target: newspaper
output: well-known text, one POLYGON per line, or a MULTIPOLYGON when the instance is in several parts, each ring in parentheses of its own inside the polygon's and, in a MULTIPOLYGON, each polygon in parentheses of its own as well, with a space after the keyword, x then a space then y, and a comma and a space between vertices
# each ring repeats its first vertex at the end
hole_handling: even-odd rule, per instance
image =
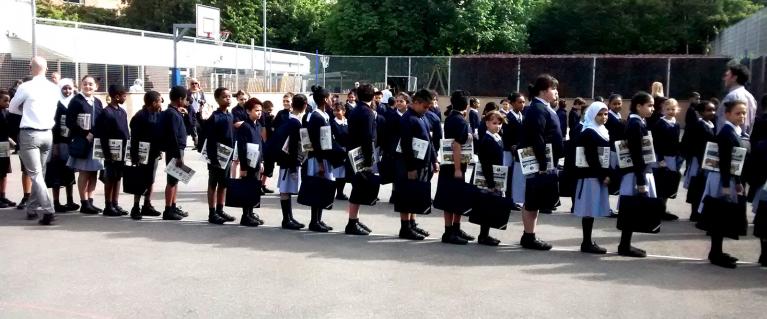
POLYGON ((219 143, 217 145, 217 160, 221 168, 224 169, 228 166, 229 162, 232 157, 234 150, 233 148, 223 144, 219 143))
POLYGON ((126 146, 124 160, 124 165, 127 166, 132 166, 131 149, 131 140, 127 140, 126 142, 126 146))
POLYGON ((60 135, 63 137, 69 137, 70 132, 68 127, 66 125, 66 115, 64 114, 62 114, 60 118, 59 126, 60 128, 60 135))
POLYGON ((324 150, 331 150, 332 148, 332 136, 331 127, 329 126, 324 126, 320 128, 320 139, 321 149, 324 150))
POLYGON ((364 167, 364 158, 361 147, 358 147, 348 152, 349 161, 353 170, 355 174, 364 170, 369 169, 369 167, 364 167))
POLYGON ((9 158, 10 156, 10 142, 0 142, 0 158, 9 158))
POLYGON ((77 123, 80 128, 84 130, 90 130, 91 128, 91 114, 83 113, 77 115, 77 123))
MULTIPOLYGON (((492 165, 493 171, 494 181, 496 185, 496 189, 498 189, 504 194, 506 193, 508 176, 508 167, 504 166, 492 165)), ((484 189, 495 190, 489 188, 483 173, 481 165, 477 164, 475 171, 474 185, 480 188, 484 189)))
POLYGON ((412 141, 412 146, 414 154, 414 155, 417 159, 424 160, 429 147, 429 142, 425 140, 419 139, 414 137, 412 141))
MULTIPOLYGON (((718 144, 712 142, 708 142, 705 149, 702 167, 705 170, 719 172, 719 155, 718 144)), ((747 148, 738 147, 734 147, 732 151, 731 167, 730 172, 732 175, 741 176, 747 152, 747 148)))
POLYGON ((251 168, 256 168, 256 164, 258 163, 258 159, 260 158, 260 145, 258 144, 251 143, 247 143, 246 149, 247 153, 248 166, 251 168))
POLYGON ((182 167, 176 167, 177 158, 172 158, 166 166, 165 172, 172 177, 177 179, 183 183, 188 184, 195 173, 193 169, 183 164, 182 167))
MULTIPOLYGON (((628 168, 633 167, 633 161, 632 161, 627 141, 625 139, 620 141, 616 141, 615 144, 616 152, 618 156, 618 164, 619 168, 628 168)), ((653 144, 653 139, 651 134, 642 138, 642 154, 643 160, 645 164, 656 163, 656 157, 653 144)))
POLYGON ((123 140, 119 139, 108 139, 109 143, 110 159, 113 161, 122 161, 124 160, 123 153, 123 140))
POLYGON ((207 164, 211 164, 210 160, 207 153, 207 139, 206 139, 203 144, 201 152, 200 151, 201 157, 207 164))
POLYGON ((148 165, 149 163, 149 159, 150 145, 152 145, 148 142, 139 142, 138 145, 139 149, 138 150, 138 154, 139 164, 144 165, 148 165))
POLYGON ((309 137, 308 130, 307 128, 301 128, 299 132, 300 134, 301 145, 301 149, 303 152, 307 152, 314 151, 309 137))
MULTIPOLYGON (((455 139, 441 139, 441 164, 453 164, 453 152, 452 145, 455 139)), ((467 164, 471 162, 474 154, 473 140, 468 140, 467 143, 461 145, 461 163, 467 164)))
MULTIPOLYGON (((534 150, 530 147, 525 148, 516 150, 521 164, 523 175, 529 175, 534 174, 540 171, 538 162, 535 156, 534 150)), ((553 161, 553 152, 552 145, 549 143, 545 145, 546 155, 546 170, 554 170, 555 168, 553 161)))
MULTIPOLYGON (((604 168, 609 168, 610 148, 608 147, 598 147, 597 149, 601 167, 604 168)), ((583 168, 588 168, 589 165, 586 159, 585 151, 585 147, 576 147, 576 167, 583 168)))
POLYGON ((97 160, 103 160, 104 158, 103 150, 102 149, 101 142, 100 138, 94 138, 93 140, 92 155, 92 159, 97 160))
POLYGON ((238 145, 236 140, 235 142, 232 157, 232 161, 239 161, 239 158, 238 145))

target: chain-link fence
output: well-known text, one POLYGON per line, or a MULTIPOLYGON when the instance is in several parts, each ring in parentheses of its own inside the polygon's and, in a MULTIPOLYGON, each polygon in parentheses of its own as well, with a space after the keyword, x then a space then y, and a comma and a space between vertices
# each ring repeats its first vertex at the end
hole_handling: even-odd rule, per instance
MULTIPOLYGON (((685 98, 694 90, 707 97, 722 96, 721 76, 730 58, 701 56, 517 56, 506 55, 437 57, 395 56, 329 56, 249 45, 229 43, 186 37, 178 43, 178 63, 183 79, 194 77, 199 80, 204 90, 209 92, 220 86, 252 92, 307 92, 312 85, 319 84, 337 93, 348 92, 358 82, 368 82, 379 88, 389 86, 395 91, 413 91, 423 88, 435 90, 439 95, 447 95, 451 90, 462 89, 478 96, 505 96, 514 91, 526 91, 527 85, 540 73, 550 73, 560 80, 560 95, 567 98, 605 96, 615 92, 629 96, 639 90, 649 90, 651 82, 663 82, 667 95, 685 98)), ((171 86, 173 41, 170 34, 159 33, 48 19, 37 19, 37 53, 49 59, 49 72, 58 72, 64 77, 78 79, 87 74, 95 77, 102 92, 111 84, 121 84, 129 88, 138 80, 144 84, 135 88, 168 92, 171 86)), ((28 62, 33 53, 30 39, 6 33, 10 49, 0 53, 0 87, 9 87, 28 74, 28 62)), ((764 83, 764 59, 757 59, 751 66, 755 74, 761 74, 760 83, 764 83)))
POLYGON ((730 56, 736 58, 747 58, 763 56, 767 56, 767 8, 764 8, 751 16, 721 31, 710 45, 713 54, 730 56))

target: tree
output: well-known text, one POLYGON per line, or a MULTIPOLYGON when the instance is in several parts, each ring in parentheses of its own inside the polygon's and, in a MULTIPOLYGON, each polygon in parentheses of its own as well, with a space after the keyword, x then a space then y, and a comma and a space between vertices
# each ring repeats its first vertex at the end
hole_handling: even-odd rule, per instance
POLYGON ((717 32, 757 11, 762 6, 750 0, 571 0, 569 1, 550 1, 529 25, 531 52, 541 54, 603 53, 620 54, 665 53, 704 53, 709 41, 713 39, 717 32))
POLYGON ((37 17, 65 20, 98 24, 110 24, 117 20, 117 12, 114 10, 100 8, 88 7, 64 3, 59 5, 53 3, 49 0, 38 0, 36 3, 37 17))
POLYGON ((120 21, 123 26, 149 31, 172 33, 172 25, 175 23, 194 23, 195 19, 195 0, 164 0, 160 1, 148 0, 131 0, 124 11, 120 21))

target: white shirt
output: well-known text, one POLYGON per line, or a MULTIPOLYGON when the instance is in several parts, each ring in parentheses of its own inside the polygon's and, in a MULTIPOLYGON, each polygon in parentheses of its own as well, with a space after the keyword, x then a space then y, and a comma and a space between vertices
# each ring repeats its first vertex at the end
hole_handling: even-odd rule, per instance
POLYGON ((52 128, 55 124, 54 119, 58 101, 61 95, 58 86, 48 80, 44 75, 40 75, 27 82, 21 84, 18 88, 14 97, 10 103, 9 112, 21 115, 20 128, 28 128, 40 130, 47 130, 52 128))
POLYGON ((719 131, 724 124, 725 118, 724 114, 725 110, 724 104, 728 102, 738 100, 746 102, 747 108, 746 120, 741 127, 746 133, 750 134, 755 120, 757 108, 757 104, 752 94, 746 90, 744 86, 738 86, 733 89, 723 98, 721 104, 716 111, 718 122, 717 131, 719 131))

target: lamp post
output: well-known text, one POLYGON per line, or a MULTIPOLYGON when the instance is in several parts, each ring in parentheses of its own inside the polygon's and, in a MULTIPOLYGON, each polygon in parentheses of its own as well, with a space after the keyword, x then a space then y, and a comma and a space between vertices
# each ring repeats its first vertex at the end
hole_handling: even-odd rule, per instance
POLYGON ((32 26, 31 33, 32 55, 33 57, 37 56, 36 34, 36 0, 31 0, 31 12, 32 16, 31 18, 32 26))

